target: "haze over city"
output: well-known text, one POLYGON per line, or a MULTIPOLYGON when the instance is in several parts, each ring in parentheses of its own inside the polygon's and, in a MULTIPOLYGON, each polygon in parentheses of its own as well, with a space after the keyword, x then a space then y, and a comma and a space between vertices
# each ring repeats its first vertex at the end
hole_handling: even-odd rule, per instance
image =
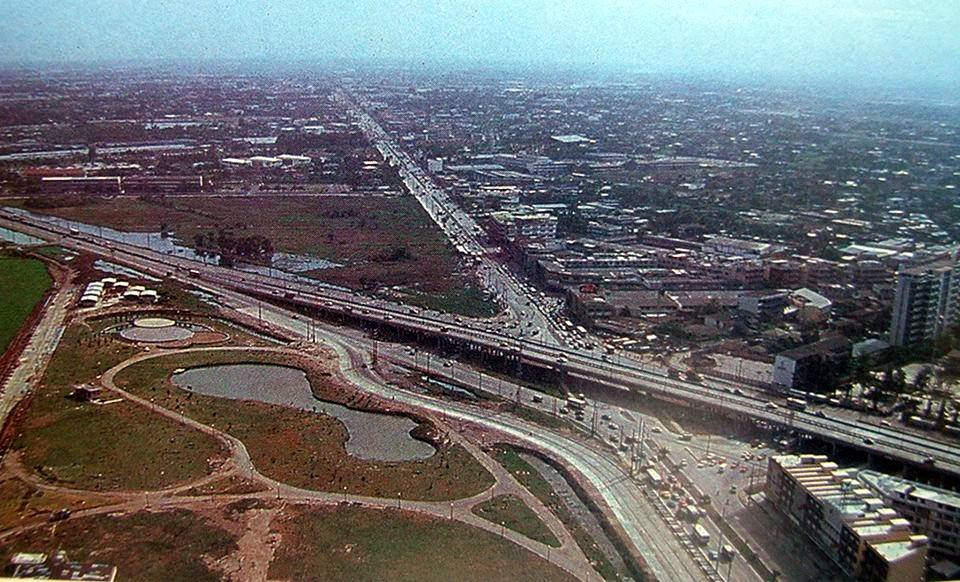
POLYGON ((2 60, 9 62, 86 62, 182 60, 369 61, 408 64, 503 65, 532 69, 555 65, 621 71, 800 81, 814 80, 833 84, 957 89, 960 9, 956 3, 894 0, 784 0, 633 1, 629 0, 561 1, 556 0, 390 1, 272 1, 196 2, 176 0, 142 3, 119 0, 34 2, 14 1, 7 3, 0 33, 2 60))
POLYGON ((0 25, 0 578, 27 580, 241 581, 396 580, 448 581, 907 582, 960 580, 960 59, 960 4, 929 1, 381 1, 16 1, 6 2, 0 25))

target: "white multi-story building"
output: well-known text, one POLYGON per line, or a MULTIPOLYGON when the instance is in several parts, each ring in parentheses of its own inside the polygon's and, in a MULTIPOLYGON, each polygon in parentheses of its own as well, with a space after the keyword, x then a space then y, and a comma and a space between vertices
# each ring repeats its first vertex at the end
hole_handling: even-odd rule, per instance
POLYGON ((780 251, 782 247, 770 243, 753 241, 720 236, 710 236, 701 246, 702 251, 707 254, 725 256, 734 256, 743 257, 751 259, 759 259, 770 255, 780 251))
POLYGON ((558 220, 553 214, 542 212, 498 212, 491 215, 500 224, 507 238, 513 240, 520 238, 531 240, 551 240, 556 238, 558 220))
POLYGON ((858 473, 858 478, 912 524, 915 530, 928 536, 930 540, 931 551, 943 556, 955 559, 960 558, 960 494, 932 486, 869 470, 863 470, 858 473))
POLYGON ((823 455, 786 455, 769 457, 765 497, 832 559, 848 575, 861 582, 921 582, 924 577, 929 540, 926 535, 913 534, 910 523, 854 478, 851 471, 841 469, 823 455))

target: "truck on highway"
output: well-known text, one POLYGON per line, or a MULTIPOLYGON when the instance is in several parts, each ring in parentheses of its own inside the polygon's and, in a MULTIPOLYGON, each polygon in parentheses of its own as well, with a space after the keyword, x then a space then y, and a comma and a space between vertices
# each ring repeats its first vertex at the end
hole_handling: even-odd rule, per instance
POLYGON ((694 542, 703 546, 709 544, 710 538, 710 534, 702 524, 696 522, 691 529, 691 536, 694 542))

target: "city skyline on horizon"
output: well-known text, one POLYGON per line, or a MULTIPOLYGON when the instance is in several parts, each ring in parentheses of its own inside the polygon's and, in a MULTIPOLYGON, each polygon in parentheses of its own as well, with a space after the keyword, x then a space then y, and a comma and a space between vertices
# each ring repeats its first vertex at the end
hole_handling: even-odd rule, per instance
POLYGON ((960 22, 960 8, 878 0, 866 0, 834 6, 826 2, 728 2, 682 3, 600 1, 584 7, 576 3, 543 1, 521 4, 492 0, 455 5, 414 0, 382 4, 363 1, 344 7, 335 2, 292 3, 245 0, 225 4, 170 1, 133 9, 126 0, 102 0, 92 3, 17 3, 0 26, 0 62, 8 66, 49 67, 81 63, 256 62, 327 63, 345 62, 438 68, 484 67, 534 71, 574 70, 743 81, 809 82, 894 89, 954 89, 960 77, 954 56, 960 51, 960 39, 950 33, 960 22))

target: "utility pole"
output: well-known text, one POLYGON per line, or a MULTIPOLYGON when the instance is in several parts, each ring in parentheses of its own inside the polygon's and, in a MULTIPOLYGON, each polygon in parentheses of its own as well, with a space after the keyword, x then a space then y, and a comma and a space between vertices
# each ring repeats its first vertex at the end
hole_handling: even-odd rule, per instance
POLYGON ((725 518, 725 514, 730 500, 727 498, 723 505, 719 525, 718 523, 719 534, 718 539, 717 556, 714 562, 714 570, 719 573, 719 562, 724 540, 724 531, 723 526, 725 518))

